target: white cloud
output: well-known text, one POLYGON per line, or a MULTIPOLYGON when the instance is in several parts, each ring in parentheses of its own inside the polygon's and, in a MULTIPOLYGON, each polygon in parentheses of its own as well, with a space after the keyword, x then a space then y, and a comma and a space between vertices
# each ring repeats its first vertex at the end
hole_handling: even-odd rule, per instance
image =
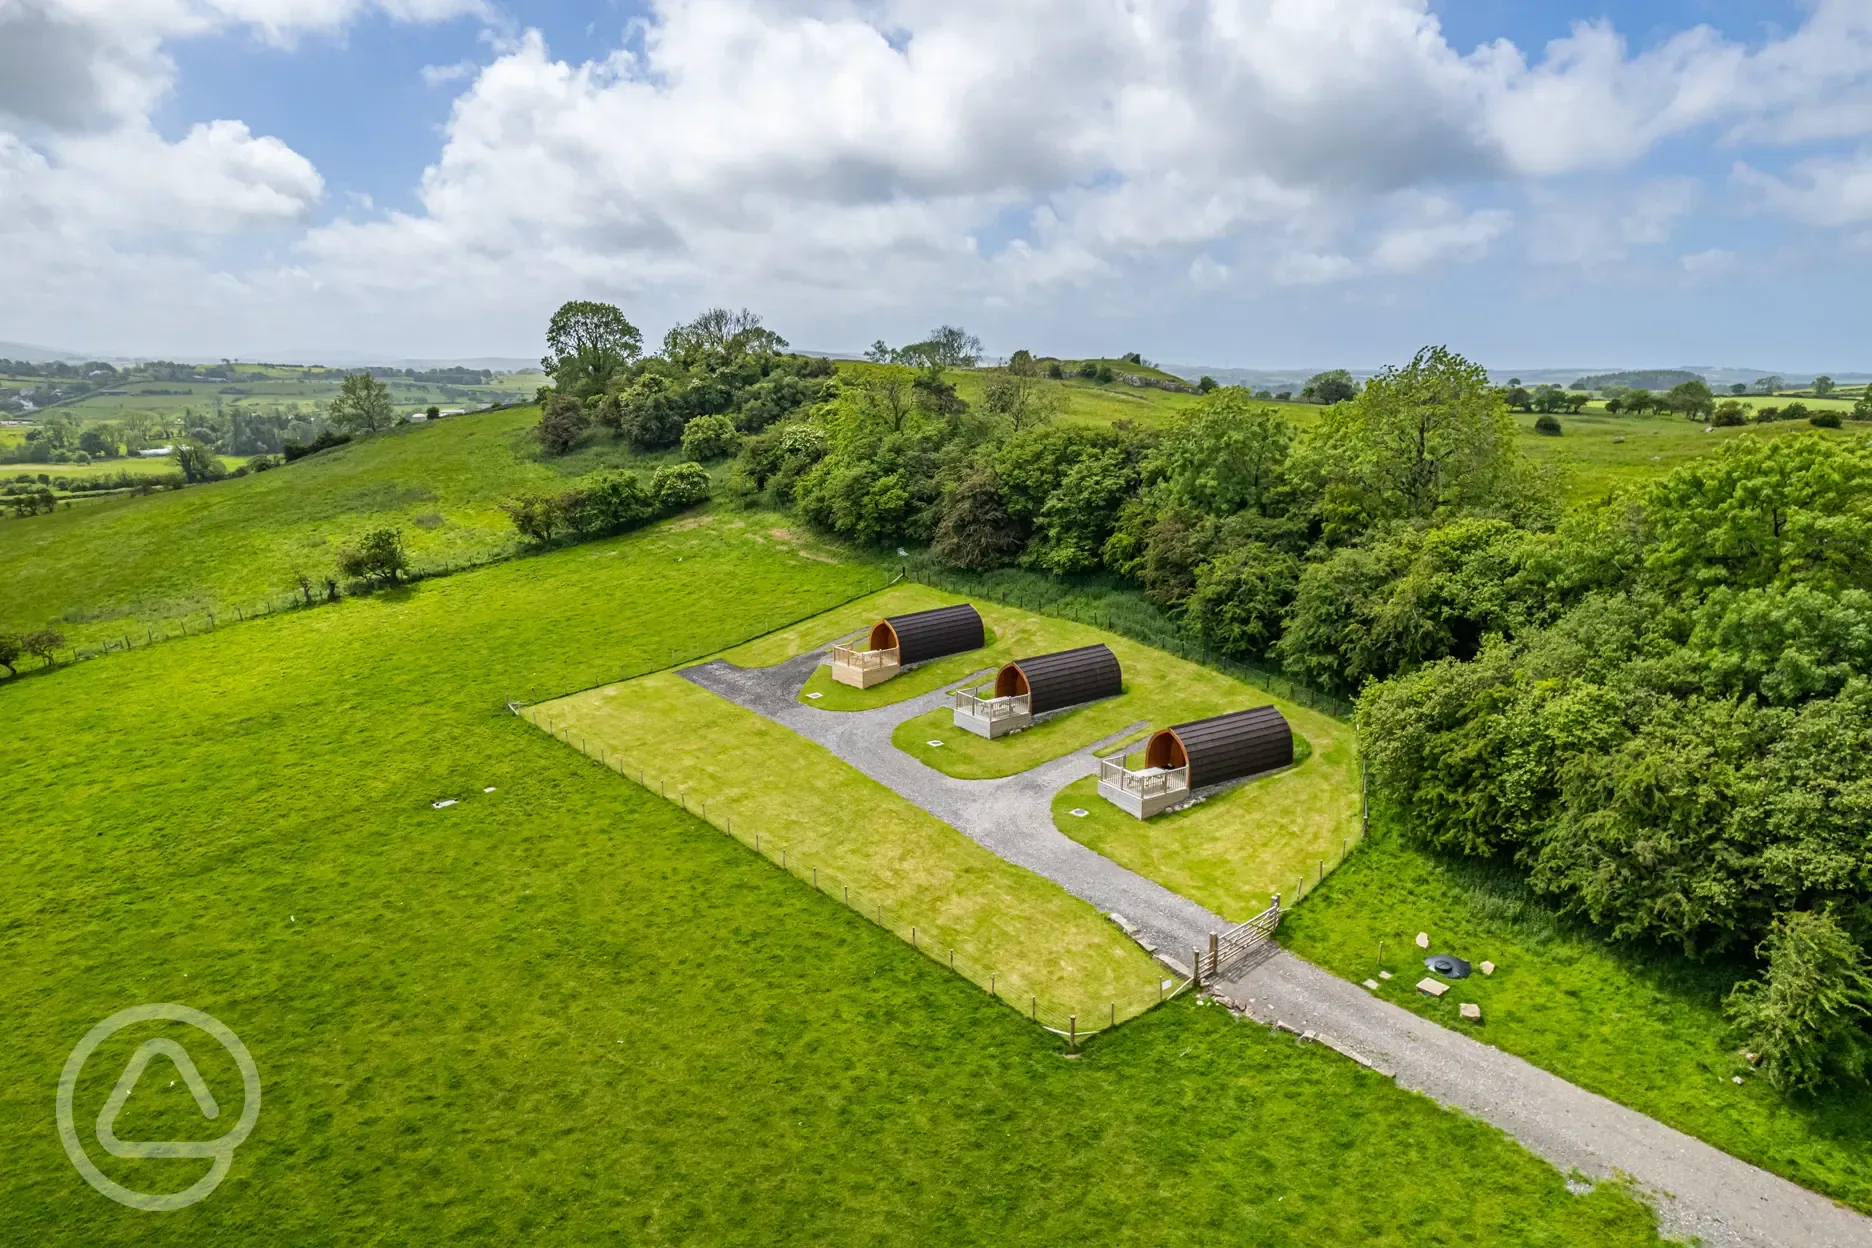
MULTIPOLYGON (((464 84, 412 211, 361 214, 298 233, 289 263, 239 272, 248 289, 334 309, 406 309, 447 290, 452 308, 498 307, 520 286, 576 288, 658 303, 778 299, 807 312, 988 300, 1039 303, 1145 271, 1186 276, 1199 290, 1269 281, 1300 286, 1415 273, 1477 261, 1515 229, 1541 262, 1592 267, 1665 242, 1700 200, 1690 179, 1624 180, 1660 144, 1695 132, 1737 143, 1864 135, 1872 125, 1872 31, 1864 0, 1818 0, 1799 30, 1751 48, 1701 26, 1636 51, 1606 22, 1586 22, 1532 54, 1500 41, 1458 54, 1421 0, 657 0, 627 46, 584 64, 557 60, 534 31, 494 41, 492 63, 426 66, 428 85, 464 84), (1531 200, 1525 227, 1500 202, 1531 200)), ((87 173, 121 189, 112 205, 78 205, 63 231, 219 233, 302 221, 324 192, 316 171, 282 142, 218 121, 165 145, 146 120, 174 79, 165 40, 231 28, 283 46, 305 32, 338 30, 369 10, 410 22, 490 12, 484 0, 0 0, 0 151, 0 212, 51 224, 87 173), (109 182, 112 151, 135 175, 109 182)), ((1864 219, 1850 161, 1801 165, 1789 181, 1739 171, 1763 202, 1816 223, 1864 219)))
POLYGON ((1539 210, 1532 228, 1529 255, 1538 263, 1592 268, 1622 262, 1637 249, 1667 243, 1680 221, 1693 212, 1703 196, 1698 182, 1685 176, 1649 180, 1628 189, 1599 185, 1569 193, 1535 192, 1534 199, 1539 210))
POLYGON ((1795 164, 1790 178, 1783 179, 1738 162, 1732 170, 1731 181, 1752 194, 1763 205, 1807 224, 1828 227, 1850 226, 1872 220, 1872 150, 1863 149, 1852 156, 1814 158, 1795 164))
POLYGON ((1710 277, 1724 275, 1733 269, 1738 258, 1735 252, 1720 248, 1711 248, 1697 252, 1685 254, 1679 258, 1681 266, 1686 273, 1699 277, 1710 277))

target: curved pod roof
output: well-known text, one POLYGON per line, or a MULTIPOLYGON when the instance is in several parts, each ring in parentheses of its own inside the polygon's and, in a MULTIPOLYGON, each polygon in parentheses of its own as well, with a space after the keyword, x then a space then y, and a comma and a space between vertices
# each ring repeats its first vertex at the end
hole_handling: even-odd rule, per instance
POLYGON ((1277 708, 1269 705, 1176 725, 1153 734, 1145 748, 1146 766, 1169 768, 1189 766, 1188 785, 1194 789, 1287 766, 1294 761, 1292 730, 1277 708))
POLYGON ((996 675, 995 697, 1030 694, 1029 713, 1036 714, 1116 695, 1122 691, 1122 671, 1116 656, 1103 643, 1071 650, 1016 660, 1003 666, 996 675))
POLYGON ((898 662, 904 666, 982 647, 985 643, 984 627, 980 616, 971 604, 963 603, 919 612, 885 618, 872 628, 869 646, 875 650, 896 647, 899 651, 898 662))

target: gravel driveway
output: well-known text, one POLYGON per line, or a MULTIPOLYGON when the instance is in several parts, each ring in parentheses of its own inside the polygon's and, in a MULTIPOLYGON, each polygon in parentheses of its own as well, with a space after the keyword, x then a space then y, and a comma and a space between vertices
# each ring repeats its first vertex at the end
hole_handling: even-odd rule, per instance
MULTIPOLYGON (((1398 1083, 1500 1128, 1560 1169, 1602 1179, 1624 1173, 1655 1203, 1666 1235, 1699 1237, 1713 1248, 1872 1248, 1872 1220, 1464 1034, 1438 1026, 1271 945, 1256 962, 1216 988, 1219 996, 1254 1018, 1305 1033, 1395 1078, 1398 1083)), ((1004 859, 1041 874, 1107 913, 1118 912, 1140 929, 1140 940, 1180 962, 1230 924, 1201 906, 1106 859, 1060 833, 1051 820, 1051 798, 1063 785, 1096 772, 1095 744, 1011 778, 963 781, 944 775, 893 746, 892 733, 901 722, 948 703, 945 689, 865 712, 825 712, 798 702, 799 692, 824 655, 814 651, 770 668, 744 669, 720 660, 681 671, 683 677, 799 733, 964 833, 1004 859)), ((1143 725, 1134 725, 1107 739, 1115 742, 1143 725)))

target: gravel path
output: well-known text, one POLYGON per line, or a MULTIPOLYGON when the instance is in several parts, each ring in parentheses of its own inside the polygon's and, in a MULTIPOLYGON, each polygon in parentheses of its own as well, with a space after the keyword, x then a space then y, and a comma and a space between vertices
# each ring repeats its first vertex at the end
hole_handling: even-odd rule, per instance
POLYGON ((1137 929, 1140 942, 1183 964, 1212 932, 1226 932, 1231 924, 1197 904, 1113 862, 1059 832, 1052 820, 1051 799, 1060 788, 1080 777, 1097 774, 1096 748, 1134 732, 1141 724, 1131 726, 1103 741, 1015 776, 985 781, 950 778, 893 746, 891 736, 901 722, 949 703, 944 688, 884 707, 854 712, 824 712, 798 702, 798 694, 822 656, 810 653, 771 668, 745 669, 720 660, 681 671, 683 677, 799 733, 938 817, 1004 859, 1044 876, 1108 914, 1118 913, 1137 929))
POLYGON ((1602 1179, 1625 1173, 1654 1201, 1666 1235, 1699 1237, 1712 1248, 1842 1248, 1872 1245, 1872 1220, 1455 1030, 1438 1026, 1276 947, 1258 964, 1218 988, 1221 995, 1262 1022, 1286 1024, 1397 1078, 1397 1083, 1494 1124, 1563 1171, 1602 1179))
MULTIPOLYGON (((1283 1024, 1396 1078, 1399 1084, 1495 1125, 1559 1168, 1600 1179, 1625 1174, 1655 1203, 1666 1235, 1698 1237, 1711 1248, 1872 1248, 1872 1220, 1461 1033, 1432 1024, 1270 944, 1255 963, 1218 987, 1219 995, 1262 1022, 1283 1024)), ((890 740, 899 723, 947 703, 945 689, 865 712, 824 712, 798 702, 799 691, 823 658, 816 651, 767 669, 743 669, 720 660, 682 671, 683 677, 809 738, 1007 860, 1045 876, 1107 913, 1118 912, 1140 930, 1140 940, 1179 962, 1229 924, 1206 909, 1104 858, 1060 833, 1051 822, 1051 798, 1065 783, 1096 772, 1096 744, 1011 778, 973 781, 950 778, 897 749, 890 740)), ((1134 725, 1107 739, 1115 742, 1143 725, 1134 725)))

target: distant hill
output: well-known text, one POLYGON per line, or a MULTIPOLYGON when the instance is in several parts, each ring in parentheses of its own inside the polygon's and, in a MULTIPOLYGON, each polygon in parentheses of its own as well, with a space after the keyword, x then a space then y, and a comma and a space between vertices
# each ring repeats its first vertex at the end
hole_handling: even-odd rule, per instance
POLYGON ((1611 372, 1582 377, 1572 383, 1571 389, 1595 391, 1618 387, 1656 391, 1667 391, 1678 385, 1691 381, 1704 380, 1703 374, 1683 369, 1650 369, 1611 372))
POLYGON ((94 358, 56 349, 21 343, 0 341, 0 358, 33 363, 79 362, 94 358))

